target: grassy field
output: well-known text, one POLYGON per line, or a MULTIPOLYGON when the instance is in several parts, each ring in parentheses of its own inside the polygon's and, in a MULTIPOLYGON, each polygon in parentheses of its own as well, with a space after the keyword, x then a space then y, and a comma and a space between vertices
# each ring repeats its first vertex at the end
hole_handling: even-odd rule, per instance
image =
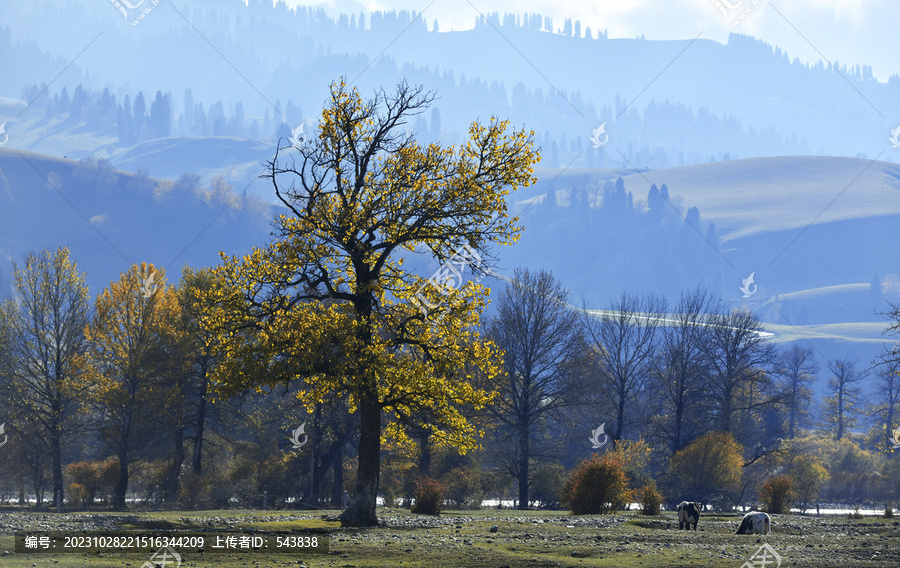
MULTIPOLYGON (((371 529, 341 529, 337 523, 327 520, 336 510, 305 514, 296 512, 234 511, 143 513, 69 514, 0 513, 0 554, 14 549, 10 529, 45 530, 70 529, 77 524, 88 530, 91 522, 121 530, 140 530, 146 534, 165 529, 194 530, 214 527, 231 531, 326 529, 332 537, 328 554, 281 554, 254 552, 203 554, 181 550, 182 566, 227 568, 291 566, 300 567, 386 568, 399 566, 497 568, 568 567, 741 567, 766 542, 782 557, 781 566, 858 568, 872 566, 897 566, 900 561, 900 521, 868 517, 857 521, 841 517, 773 516, 773 534, 765 537, 733 534, 738 524, 738 515, 704 515, 696 532, 679 531, 673 512, 664 512, 658 517, 644 517, 628 513, 612 516, 573 516, 563 512, 492 510, 447 512, 439 517, 424 517, 393 509, 378 511, 385 526, 371 529)), ((12 554, 0 557, 3 568, 52 567, 142 567, 151 554, 12 554)))

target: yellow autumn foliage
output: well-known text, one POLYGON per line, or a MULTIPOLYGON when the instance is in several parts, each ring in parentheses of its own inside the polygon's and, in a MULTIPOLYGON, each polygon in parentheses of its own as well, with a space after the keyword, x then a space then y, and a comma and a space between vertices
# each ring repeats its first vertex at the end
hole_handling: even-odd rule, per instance
POLYGON ((480 253, 490 244, 512 244, 518 237, 517 219, 507 216, 506 196, 510 190, 532 184, 531 169, 539 156, 531 147, 533 134, 510 129, 507 121, 493 119, 487 124, 472 124, 468 143, 458 148, 424 145, 387 128, 397 126, 378 112, 381 104, 388 114, 405 103, 408 111, 424 101, 417 90, 402 91, 392 108, 382 99, 364 100, 356 90, 335 82, 312 144, 272 160, 270 174, 278 196, 290 211, 275 218, 275 240, 242 257, 225 256, 215 275, 225 285, 206 293, 204 325, 223 340, 218 348, 224 362, 213 377, 217 396, 228 397, 247 390, 264 391, 294 380, 304 381, 299 396, 308 409, 332 396, 347 393, 351 411, 363 400, 373 401, 395 419, 383 434, 407 444, 406 436, 395 420, 425 407, 434 419, 428 426, 464 451, 477 447, 480 434, 459 411, 462 406, 478 409, 491 401, 492 393, 471 386, 476 376, 492 377, 498 373, 496 348, 478 334, 477 328, 489 291, 486 286, 470 281, 451 294, 428 284, 427 278, 403 269, 404 253, 425 249, 444 262, 462 245, 480 253), (441 317, 426 317, 412 299, 416 293, 447 310, 441 317))

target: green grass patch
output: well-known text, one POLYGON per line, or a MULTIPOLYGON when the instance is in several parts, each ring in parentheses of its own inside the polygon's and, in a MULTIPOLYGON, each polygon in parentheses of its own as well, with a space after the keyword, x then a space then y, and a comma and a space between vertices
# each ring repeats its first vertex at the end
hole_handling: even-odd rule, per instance
POLYGON ((286 531, 298 531, 314 529, 339 529, 342 525, 337 521, 327 521, 320 519, 305 519, 303 520, 269 521, 263 521, 235 524, 235 530, 250 529, 279 532, 286 531))

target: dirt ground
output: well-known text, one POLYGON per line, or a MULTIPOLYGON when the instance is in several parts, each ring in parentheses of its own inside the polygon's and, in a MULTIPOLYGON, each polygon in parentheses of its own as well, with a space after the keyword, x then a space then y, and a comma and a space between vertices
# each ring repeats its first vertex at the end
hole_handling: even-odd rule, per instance
POLYGON ((900 520, 888 519, 773 515, 773 535, 734 535, 740 515, 703 515, 696 532, 680 531, 673 512, 664 512, 656 518, 632 514, 577 516, 557 511, 518 511, 504 510, 450 511, 435 517, 415 515, 396 509, 379 509, 382 526, 370 529, 343 529, 331 519, 338 512, 242 511, 122 513, 62 513, 0 512, 0 564, 3 568, 52 567, 142 567, 153 553, 15 553, 12 535, 17 532, 76 531, 85 534, 98 531, 138 531, 149 536, 162 530, 195 531, 222 530, 250 534, 260 531, 319 531, 330 536, 330 552, 285 554, 255 551, 211 554, 181 549, 181 566, 228 568, 290 566, 296 568, 333 567, 337 568, 420 567, 456 568, 619 567, 744 567, 748 561, 755 567, 839 567, 844 568, 900 566, 900 520), (780 566, 771 555, 764 565, 752 558, 766 543, 781 557, 780 566))

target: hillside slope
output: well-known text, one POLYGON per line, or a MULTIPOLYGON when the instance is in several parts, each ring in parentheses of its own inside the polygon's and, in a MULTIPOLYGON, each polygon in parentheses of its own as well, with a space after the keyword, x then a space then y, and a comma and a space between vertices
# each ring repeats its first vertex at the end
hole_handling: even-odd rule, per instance
MULTIPOLYGON (((4 280, 9 284, 10 261, 20 262, 23 252, 68 245, 81 271, 86 271, 91 292, 96 293, 132 264, 145 261, 167 268, 169 280, 177 280, 184 263, 199 267, 217 264, 220 249, 229 254, 243 254, 252 246, 267 241, 272 209, 255 199, 228 193, 214 195, 206 191, 155 191, 159 181, 107 168, 92 168, 86 163, 0 148, 0 253, 4 280)), ((1 296, 9 291, 0 289, 1 296)))
POLYGON ((697 206, 705 220, 715 222, 722 243, 748 236, 805 227, 811 224, 900 215, 900 164, 862 159, 825 156, 781 156, 732 160, 656 170, 555 170, 540 170, 539 180, 528 194, 520 193, 516 200, 524 204, 538 202, 534 198, 546 193, 551 183, 556 190, 582 187, 621 177, 636 200, 644 200, 652 184, 667 185, 676 205, 697 206))
MULTIPOLYGON (((571 303, 601 307, 622 291, 663 293, 674 302, 679 292, 701 285, 736 305, 756 309, 780 342, 811 341, 825 358, 850 355, 867 361, 881 349, 883 322, 876 313, 868 277, 876 270, 886 277, 881 301, 900 298, 896 275, 900 260, 896 179, 898 166, 876 162, 859 178, 845 207, 840 199, 820 218, 827 219, 801 233, 803 216, 795 211, 812 198, 813 213, 860 161, 836 158, 772 158, 632 174, 623 179, 634 196, 633 211, 627 215, 575 205, 580 196, 627 172, 615 170, 565 172, 539 171, 539 184, 511 197, 527 228, 516 246, 498 248, 499 273, 509 275, 517 266, 551 270, 572 292, 571 303), (653 227, 633 224, 644 208, 645 179, 668 184, 675 207, 653 227), (725 225, 733 236, 716 249, 701 236, 710 219, 725 225), (755 270, 759 290, 749 299, 742 298, 738 287, 749 272, 755 270), (682 215, 688 207, 699 207, 698 231, 686 225, 682 215), (546 202, 548 188, 559 195, 553 208, 546 202), (766 268, 778 252, 788 246, 782 259, 766 268), (728 174, 733 167, 742 174, 728 174)), ((207 190, 168 189, 160 181, 96 165, 0 148, 0 297, 9 294, 10 260, 19 262, 24 251, 68 245, 95 294, 134 262, 148 261, 166 268, 171 281, 185 263, 197 268, 219 264, 218 251, 240 255, 268 241, 273 207, 231 192, 213 194, 207 190)), ((408 266, 426 276, 437 267, 418 257, 408 266)))

